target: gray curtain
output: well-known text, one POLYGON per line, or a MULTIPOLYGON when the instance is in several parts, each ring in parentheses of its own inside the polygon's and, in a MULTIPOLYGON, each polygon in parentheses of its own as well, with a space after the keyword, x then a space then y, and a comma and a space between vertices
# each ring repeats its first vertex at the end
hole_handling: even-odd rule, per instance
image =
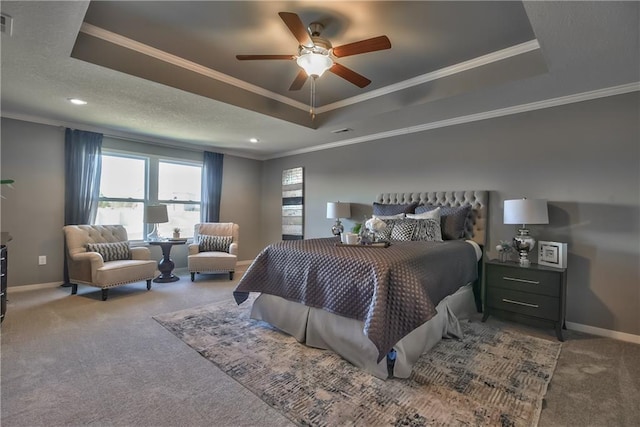
MULTIPOLYGON (((103 135, 96 133, 71 129, 67 128, 65 132, 65 212, 64 225, 90 224, 95 220, 98 204, 102 160, 101 155, 101 150, 103 135)), ((68 271, 65 256, 64 275, 65 284, 69 283, 68 271)))
POLYGON ((204 151, 202 185, 201 216, 201 222, 219 222, 220 204, 222 183, 223 161, 223 154, 204 151))

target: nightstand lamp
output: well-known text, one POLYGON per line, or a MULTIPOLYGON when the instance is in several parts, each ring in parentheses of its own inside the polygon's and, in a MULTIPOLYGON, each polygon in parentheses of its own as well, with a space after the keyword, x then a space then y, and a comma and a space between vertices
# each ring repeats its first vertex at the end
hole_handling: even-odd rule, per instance
POLYGON ((344 231, 344 227, 341 223, 340 218, 348 218, 351 216, 351 212, 350 203, 340 202, 327 202, 327 212, 326 217, 329 219, 335 219, 336 221, 331 230, 334 236, 338 236, 344 231))
POLYGON ((527 224, 549 224, 548 215, 547 201, 542 199, 524 199, 504 200, 504 224, 520 224, 523 226, 518 229, 518 234, 513 239, 514 246, 519 254, 520 265, 529 267, 530 263, 528 256, 529 252, 534 248, 536 241, 529 233, 529 231, 526 227, 527 224))
POLYGON ((158 223, 165 223, 169 222, 168 220, 167 205, 148 205, 146 208, 146 222, 153 225, 150 233, 148 234, 147 239, 149 241, 155 241, 159 240, 158 231, 158 223))

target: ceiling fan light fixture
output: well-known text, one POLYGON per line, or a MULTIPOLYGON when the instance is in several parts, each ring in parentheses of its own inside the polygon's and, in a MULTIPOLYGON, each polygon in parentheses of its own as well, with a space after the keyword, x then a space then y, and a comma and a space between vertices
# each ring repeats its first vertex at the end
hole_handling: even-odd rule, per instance
POLYGON ((319 77, 327 70, 333 66, 333 60, 326 54, 311 52, 302 52, 296 60, 297 64, 303 69, 304 69, 308 76, 319 77))

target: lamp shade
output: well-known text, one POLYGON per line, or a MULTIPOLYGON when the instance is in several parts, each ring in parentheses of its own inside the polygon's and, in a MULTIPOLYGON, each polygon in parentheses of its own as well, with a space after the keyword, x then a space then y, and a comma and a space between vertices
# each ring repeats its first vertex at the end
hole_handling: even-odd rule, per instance
POLYGON ((549 224, 548 214, 547 201, 543 199, 530 199, 522 198, 524 199, 504 200, 504 224, 549 224))
POLYGON ((165 223, 169 222, 168 220, 167 205, 148 205, 146 208, 146 222, 152 224, 165 223))
POLYGON ((327 202, 327 213, 326 217, 329 219, 348 218, 352 215, 351 214, 350 203, 340 202, 327 202))
POLYGON ((317 53, 311 52, 300 54, 300 56, 296 59, 297 64, 304 69, 308 76, 314 76, 319 77, 328 69, 333 65, 333 61, 328 55, 317 53))

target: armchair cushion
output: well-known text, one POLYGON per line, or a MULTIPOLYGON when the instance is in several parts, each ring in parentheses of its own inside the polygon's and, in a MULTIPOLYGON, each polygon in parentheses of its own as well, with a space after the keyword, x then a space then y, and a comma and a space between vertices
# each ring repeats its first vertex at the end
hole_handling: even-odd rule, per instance
POLYGON ((200 252, 229 252, 230 245, 233 241, 233 236, 220 236, 208 235, 204 234, 199 236, 199 248, 200 252))
POLYGON ((87 252, 96 252, 102 255, 104 263, 105 262, 120 260, 126 260, 131 259, 131 254, 129 244, 128 240, 127 242, 96 243, 87 243, 87 252))

